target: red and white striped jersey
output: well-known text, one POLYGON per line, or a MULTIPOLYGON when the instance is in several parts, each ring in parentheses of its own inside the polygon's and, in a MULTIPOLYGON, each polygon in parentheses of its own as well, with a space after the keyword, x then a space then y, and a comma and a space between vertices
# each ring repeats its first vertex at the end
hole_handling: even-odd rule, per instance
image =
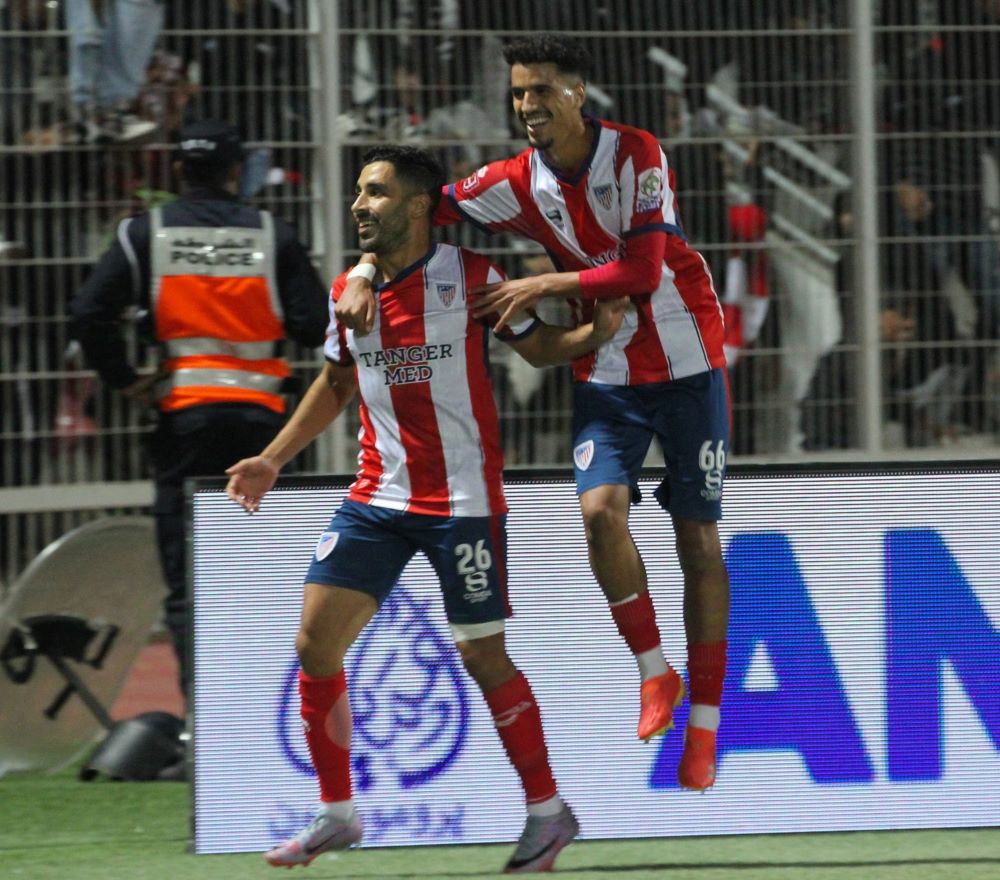
MULTIPOLYGON (((631 296, 635 308, 628 310, 622 327, 610 342, 573 363, 576 380, 623 385, 666 381, 724 366, 722 314, 709 269, 701 255, 688 245, 681 227, 674 192, 673 173, 656 138, 649 132, 615 123, 587 119, 594 129, 592 152, 579 169, 569 176, 547 165, 541 153, 530 147, 515 157, 486 165, 465 180, 449 185, 433 219, 441 225, 467 220, 490 232, 505 231, 535 240, 545 248, 559 271, 580 271, 619 259, 628 238, 656 231, 666 232, 667 243, 659 285, 654 291, 631 296)), ((577 319, 589 321, 594 301, 576 303, 577 319)))
POLYGON ((373 332, 359 337, 335 320, 334 305, 346 286, 346 272, 333 281, 330 302, 330 318, 324 350, 327 359, 339 365, 355 364, 358 378, 361 416, 359 470, 348 496, 355 501, 414 513, 449 516, 486 516, 507 512, 502 485, 503 458, 498 420, 488 368, 488 325, 473 318, 467 307, 467 293, 473 286, 504 280, 504 274, 485 257, 451 245, 437 244, 421 259, 386 284, 376 286, 378 309, 373 332))

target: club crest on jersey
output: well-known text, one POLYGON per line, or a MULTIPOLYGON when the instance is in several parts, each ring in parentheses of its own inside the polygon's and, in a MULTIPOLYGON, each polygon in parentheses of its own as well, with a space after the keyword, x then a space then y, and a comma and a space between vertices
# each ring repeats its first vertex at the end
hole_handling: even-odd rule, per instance
POLYGON ((612 188, 610 184, 606 184, 593 188, 593 194, 600 206, 606 210, 610 210, 612 203, 612 188))
POLYGON ((562 230, 563 227, 563 218, 561 213, 558 208, 553 208, 545 212, 545 217, 562 230))
POLYGON ((315 550, 315 557, 317 561, 321 561, 328 557, 335 547, 339 538, 339 532, 324 532, 320 537, 315 550))
POLYGON ((582 471, 586 471, 592 462, 594 455, 594 441, 590 439, 576 446, 573 451, 574 461, 577 467, 582 471))
POLYGON ((455 300, 457 289, 456 283, 437 283, 436 288, 437 294, 444 307, 449 308, 455 300))
POLYGON ((636 212, 641 213, 659 208, 662 204, 663 192, 663 182, 660 169, 655 167, 641 172, 638 178, 636 212))

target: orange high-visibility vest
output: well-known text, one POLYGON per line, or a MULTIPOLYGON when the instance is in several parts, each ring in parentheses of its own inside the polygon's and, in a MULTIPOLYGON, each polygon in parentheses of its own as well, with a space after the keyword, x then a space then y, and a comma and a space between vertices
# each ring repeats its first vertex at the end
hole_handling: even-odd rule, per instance
POLYGON ((276 356, 276 343, 284 337, 283 312, 278 294, 275 271, 275 242, 271 214, 261 210, 262 228, 164 226, 160 207, 150 211, 151 303, 156 337, 163 348, 161 370, 168 375, 155 387, 160 409, 167 412, 199 405, 221 403, 252 403, 282 413, 286 408, 279 389, 290 371, 286 360, 276 356))

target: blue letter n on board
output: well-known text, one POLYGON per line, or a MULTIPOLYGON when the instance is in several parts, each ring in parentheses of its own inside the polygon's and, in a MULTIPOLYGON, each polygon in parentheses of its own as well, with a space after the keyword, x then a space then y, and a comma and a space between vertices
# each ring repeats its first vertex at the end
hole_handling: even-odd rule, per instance
MULTIPOLYGON (((725 554, 732 588, 727 675, 723 700, 723 719, 718 738, 718 764, 724 765, 726 753, 733 751, 798 751, 812 779, 819 783, 862 783, 872 781, 873 770, 851 712, 789 540, 781 533, 741 534, 732 539, 725 554), (773 668, 774 687, 750 690, 744 685, 752 659, 761 653, 761 645, 773 668)), ((683 739, 676 733, 665 737, 650 777, 651 788, 677 788, 676 771, 683 739)), ((687 716, 686 710, 676 718, 679 732, 687 716)))

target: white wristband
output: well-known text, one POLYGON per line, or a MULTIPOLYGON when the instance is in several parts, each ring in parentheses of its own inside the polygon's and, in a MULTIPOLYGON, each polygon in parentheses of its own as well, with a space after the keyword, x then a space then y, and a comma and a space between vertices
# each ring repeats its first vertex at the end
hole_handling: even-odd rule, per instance
POLYGON ((373 283, 376 273, 376 266, 372 263, 359 263, 350 270, 347 275, 347 281, 356 278, 365 278, 369 283, 373 283))

